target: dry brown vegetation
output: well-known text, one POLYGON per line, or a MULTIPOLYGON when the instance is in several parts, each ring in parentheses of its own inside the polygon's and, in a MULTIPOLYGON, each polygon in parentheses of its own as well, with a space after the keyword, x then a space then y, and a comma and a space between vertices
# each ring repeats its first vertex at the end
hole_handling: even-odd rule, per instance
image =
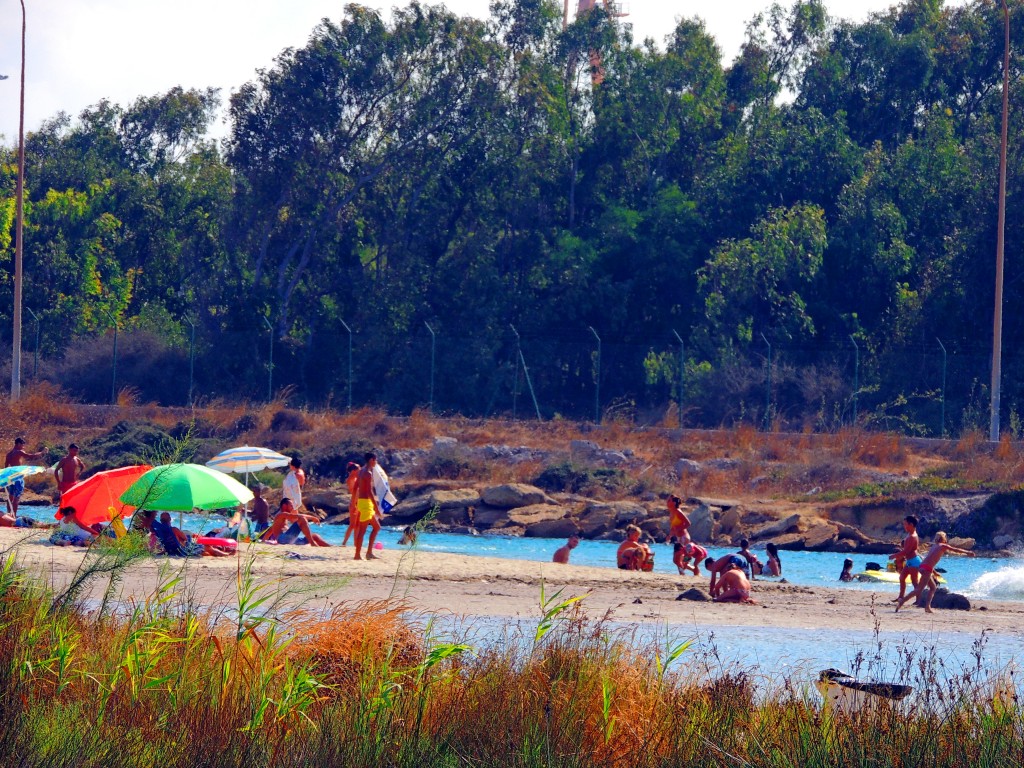
MULTIPOLYGON (((794 497, 816 490, 837 492, 869 483, 897 482, 927 476, 951 487, 1015 488, 1024 478, 1024 451, 1007 437, 994 447, 975 431, 950 441, 914 439, 891 433, 846 429, 827 434, 762 432, 748 425, 728 430, 679 430, 667 427, 638 427, 621 418, 599 426, 563 420, 543 422, 436 417, 421 409, 406 417, 391 416, 383 411, 364 407, 354 411, 294 409, 288 405, 288 391, 271 403, 210 402, 191 410, 135 403, 131 392, 123 392, 118 407, 73 404, 51 385, 31 387, 17 404, 0 403, 0 441, 7 443, 17 434, 25 434, 31 445, 40 444, 56 450, 74 439, 88 455, 89 441, 107 433, 118 421, 147 422, 169 430, 184 424, 194 424, 193 432, 217 445, 258 444, 315 458, 376 448, 393 450, 430 448, 435 437, 450 436, 469 448, 488 445, 520 446, 567 455, 571 440, 590 440, 607 449, 634 451, 637 461, 628 471, 638 482, 627 490, 661 493, 673 490, 688 495, 794 497), (679 478, 674 467, 681 457, 701 462, 725 458, 727 466, 710 466, 694 476, 679 478)), ((527 461, 517 464, 479 461, 456 465, 439 460, 412 479, 446 479, 473 482, 531 481, 543 468, 543 462, 527 461)))

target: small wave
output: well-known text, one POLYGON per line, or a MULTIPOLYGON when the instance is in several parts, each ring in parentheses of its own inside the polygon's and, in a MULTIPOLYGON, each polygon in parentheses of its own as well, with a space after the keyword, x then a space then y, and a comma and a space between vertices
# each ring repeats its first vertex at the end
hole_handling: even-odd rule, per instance
POLYGON ((984 574, 976 579, 966 591, 967 596, 978 598, 1009 599, 1024 599, 1024 566, 1008 566, 996 571, 984 574))

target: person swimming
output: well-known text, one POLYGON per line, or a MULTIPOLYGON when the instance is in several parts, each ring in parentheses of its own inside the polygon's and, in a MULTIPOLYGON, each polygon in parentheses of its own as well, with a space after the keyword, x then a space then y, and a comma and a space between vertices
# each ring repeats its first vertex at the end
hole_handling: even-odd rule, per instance
POLYGON ((839 579, 842 582, 849 582, 854 580, 853 568, 854 564, 852 559, 848 558, 844 560, 842 570, 839 579))

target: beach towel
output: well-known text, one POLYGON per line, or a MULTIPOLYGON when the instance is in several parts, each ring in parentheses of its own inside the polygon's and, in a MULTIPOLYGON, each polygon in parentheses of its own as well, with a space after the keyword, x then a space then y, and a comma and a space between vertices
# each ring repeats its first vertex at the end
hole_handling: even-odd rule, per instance
POLYGON ((382 513, 387 514, 399 502, 390 489, 389 478, 378 462, 373 469, 373 481, 374 493, 377 499, 382 513))

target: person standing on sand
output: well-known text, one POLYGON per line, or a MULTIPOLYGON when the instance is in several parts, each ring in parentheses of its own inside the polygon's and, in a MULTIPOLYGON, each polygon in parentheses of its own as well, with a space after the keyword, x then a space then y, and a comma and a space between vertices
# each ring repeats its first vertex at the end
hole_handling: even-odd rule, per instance
POLYGON ((297 511, 302 508, 302 490, 306 481, 306 476, 301 467, 302 463, 300 458, 293 457, 289 465, 289 470, 284 479, 282 486, 282 491, 283 497, 289 498, 297 511))
POLYGON ((343 541, 342 546, 346 546, 350 535, 354 533, 358 527, 359 519, 357 507, 357 499, 356 486, 359 473, 361 469, 360 465, 354 462, 348 462, 347 467, 348 474, 346 482, 350 496, 349 509, 349 523, 343 541))
POLYGON ((919 568, 922 564, 922 560, 918 553, 920 545, 920 539, 917 531, 918 519, 912 515, 907 515, 903 522, 904 529, 907 534, 899 551, 889 556, 889 560, 899 561, 903 560, 904 564, 900 571, 900 590, 896 602, 902 601, 905 595, 907 578, 909 577, 915 590, 917 589, 919 582, 919 568))
MULTIPOLYGON (((26 442, 23 437, 16 437, 13 449, 6 454, 4 468, 22 465, 22 461, 36 461, 43 457, 43 452, 29 453, 24 450, 26 442)), ((10 517, 16 520, 19 502, 25 487, 23 477, 18 477, 7 486, 7 504, 10 517)))
POLYGON ((680 543, 686 544, 690 539, 688 530, 691 526, 691 522, 688 517, 681 509, 682 499, 674 494, 668 496, 666 502, 670 518, 670 526, 669 537, 670 541, 674 538, 680 543))
POLYGON ((573 535, 568 538, 567 543, 555 551, 551 562, 562 564, 568 564, 570 559, 570 552, 578 546, 579 542, 578 536, 573 535))
POLYGON ((80 474, 85 471, 85 465, 78 456, 79 448, 76 443, 70 443, 67 453, 56 465, 53 474, 58 486, 58 492, 61 496, 78 482, 80 474))
POLYGON ((976 556, 974 552, 949 545, 945 532, 940 531, 936 533, 934 542, 919 567, 920 579, 914 590, 908 595, 898 599, 895 611, 898 612, 903 605, 917 597, 928 587, 929 592, 923 608, 928 613, 933 613, 931 605, 938 583, 935 577, 935 567, 944 554, 948 552, 972 557, 976 556))
POLYGON ((751 604, 757 604, 750 596, 751 587, 743 568, 744 567, 731 558, 721 575, 717 588, 711 592, 713 601, 718 603, 733 602, 751 604))
POLYGON ((367 527, 371 525, 372 531, 367 545, 366 559, 378 559, 373 550, 374 544, 381 525, 377 519, 380 514, 380 508, 373 487, 373 469, 376 465, 376 455, 370 451, 364 455, 364 465, 360 470, 357 476, 356 488, 357 508, 359 515, 359 522, 355 536, 355 552, 354 559, 360 560, 363 538, 367 527))

